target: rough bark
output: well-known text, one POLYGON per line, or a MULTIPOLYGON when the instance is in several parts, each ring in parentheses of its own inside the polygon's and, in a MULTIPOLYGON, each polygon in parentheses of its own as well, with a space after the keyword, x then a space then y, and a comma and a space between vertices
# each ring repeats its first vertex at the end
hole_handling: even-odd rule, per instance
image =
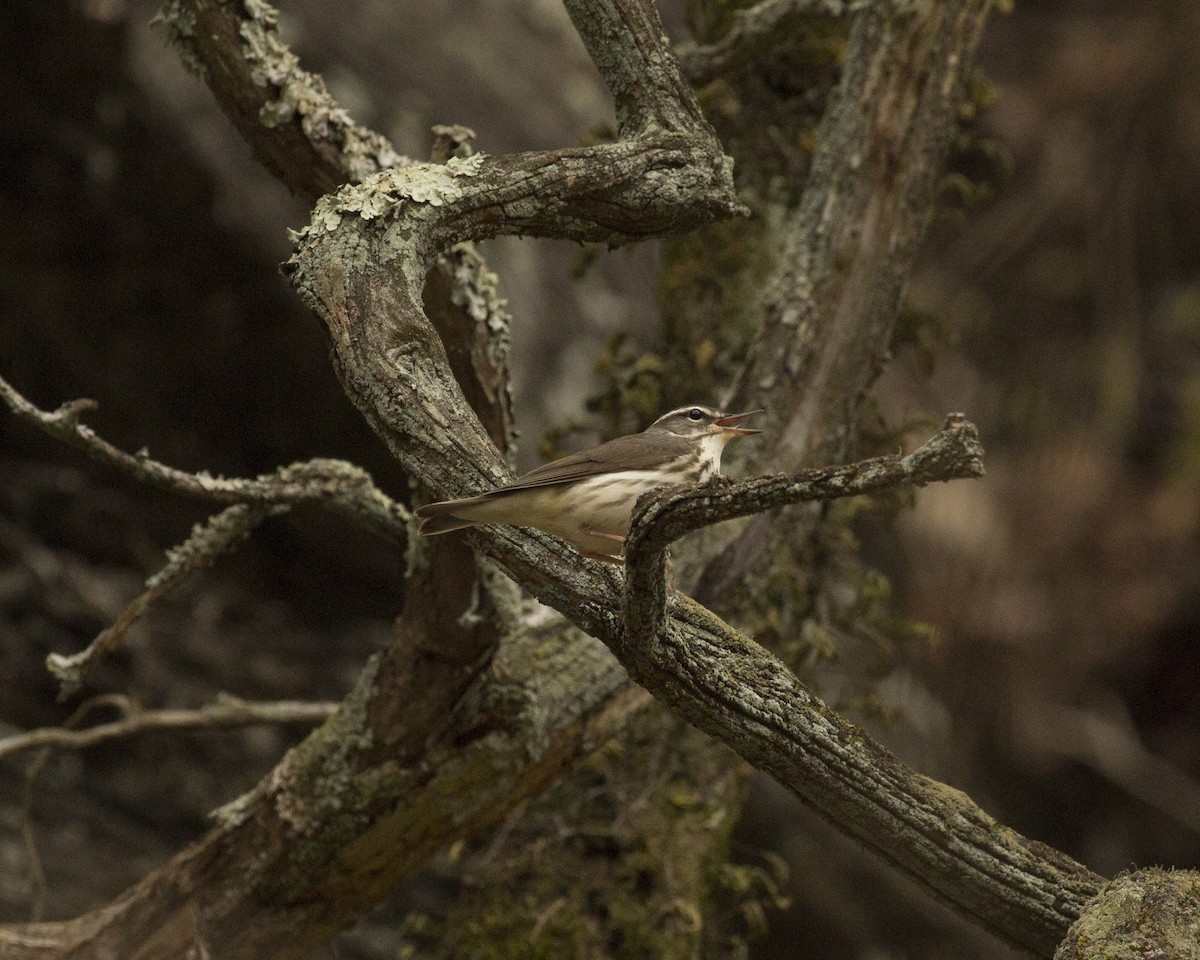
POLYGON ((280 41, 277 30, 278 12, 268 4, 233 0, 166 0, 158 14, 187 65, 205 79, 220 106, 265 167, 297 194, 312 200, 348 182, 358 182, 380 170, 409 163, 384 137, 353 122, 327 91, 321 77, 303 70, 296 56, 280 41))
POLYGON ((1170 871, 1154 868, 1122 875, 1110 882, 1089 902, 1054 954, 1055 960, 1131 960, 1149 955, 1190 960, 1200 957, 1200 874, 1194 871, 1170 871))

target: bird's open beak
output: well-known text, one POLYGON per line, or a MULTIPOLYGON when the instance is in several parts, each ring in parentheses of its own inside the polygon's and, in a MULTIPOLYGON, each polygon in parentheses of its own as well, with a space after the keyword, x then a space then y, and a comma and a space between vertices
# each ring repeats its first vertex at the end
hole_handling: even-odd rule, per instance
POLYGON ((760 409, 737 414, 728 415, 714 421, 714 425, 724 432, 733 436, 752 435, 761 433, 761 430, 741 427, 737 426, 740 422, 749 417, 759 413, 766 412, 760 409))

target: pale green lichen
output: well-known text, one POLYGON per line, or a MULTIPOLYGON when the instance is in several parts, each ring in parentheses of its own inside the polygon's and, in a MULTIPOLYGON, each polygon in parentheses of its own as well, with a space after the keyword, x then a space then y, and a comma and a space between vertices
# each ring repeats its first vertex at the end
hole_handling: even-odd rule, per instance
POLYGON ((353 779, 347 761, 351 753, 371 747, 371 737, 366 711, 380 663, 379 656, 371 656, 361 671, 355 686, 336 713, 285 756, 272 775, 249 792, 212 811, 208 816, 221 828, 228 831, 238 828, 255 814, 257 803, 265 791, 274 792, 276 812, 301 835, 317 830, 325 815, 344 807, 345 784, 353 779), (299 803, 302 794, 317 801, 317 805, 299 803), (323 784, 320 790, 312 789, 315 783, 323 784))
POLYGON ((151 22, 155 25, 163 25, 167 28, 169 44, 173 45, 185 68, 194 74, 203 77, 206 69, 198 56, 195 46, 195 18, 191 11, 185 9, 179 0, 165 0, 151 22))
POLYGON ((473 248, 463 244, 456 251, 462 250, 462 255, 457 258, 454 265, 454 284, 452 292, 452 302, 464 309, 473 320, 486 323, 490 331, 501 336, 506 346, 508 341, 508 329, 511 317, 507 309, 507 300, 499 294, 499 279, 473 248))
POLYGON ((479 153, 465 159, 451 158, 446 164, 416 163, 383 171, 361 184, 352 184, 320 199, 315 206, 309 226, 289 234, 294 243, 298 243, 311 234, 335 232, 346 214, 355 214, 363 220, 379 219, 397 212, 407 203, 417 203, 437 207, 453 202, 464 195, 464 187, 460 180, 476 175, 485 161, 486 154, 479 153))
POLYGON ((352 805, 344 802, 363 792, 352 788, 357 775, 350 757, 355 753, 371 748, 372 734, 367 718, 367 708, 373 693, 380 661, 377 655, 369 659, 361 672, 354 688, 343 701, 337 713, 288 754, 276 769, 275 775, 281 786, 275 797, 276 813, 300 835, 307 835, 321 829, 328 829, 331 816, 352 805))
POLYGON ((276 31, 278 13, 267 4, 258 0, 246 7, 252 18, 242 22, 239 33, 244 43, 243 52, 256 85, 278 89, 278 96, 260 107, 259 118, 266 127, 275 127, 298 118, 306 136, 315 141, 333 141, 339 145, 347 172, 353 182, 359 182, 379 170, 405 165, 408 161, 385 139, 356 125, 346 110, 339 106, 328 92, 321 76, 302 70, 298 58, 280 40, 276 31))
POLYGON ((1140 960, 1144 958, 1195 958, 1200 956, 1200 872, 1181 870, 1171 871, 1149 868, 1120 876, 1108 883, 1085 907, 1054 954, 1057 960, 1140 960))

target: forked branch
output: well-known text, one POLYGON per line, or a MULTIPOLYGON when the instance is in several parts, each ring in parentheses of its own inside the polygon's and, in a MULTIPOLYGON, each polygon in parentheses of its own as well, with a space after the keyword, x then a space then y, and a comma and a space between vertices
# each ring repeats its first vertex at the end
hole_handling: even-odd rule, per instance
POLYGON ((109 442, 82 422, 82 414, 97 405, 91 400, 74 400, 53 411, 41 410, 0 377, 0 397, 17 417, 85 453, 94 459, 140 481, 165 490, 232 505, 197 525, 187 539, 169 552, 165 566, 146 581, 145 590, 132 600, 113 624, 101 632, 85 649, 73 655, 49 654, 46 667, 61 681, 60 700, 75 694, 95 664, 120 644, 131 626, 159 599, 174 590, 197 572, 207 568, 267 518, 284 513, 300 503, 318 503, 401 545, 407 541, 409 512, 377 488, 365 470, 343 461, 317 459, 280 468, 273 473, 252 479, 215 477, 206 473, 189 473, 152 459, 144 450, 132 455, 109 442))

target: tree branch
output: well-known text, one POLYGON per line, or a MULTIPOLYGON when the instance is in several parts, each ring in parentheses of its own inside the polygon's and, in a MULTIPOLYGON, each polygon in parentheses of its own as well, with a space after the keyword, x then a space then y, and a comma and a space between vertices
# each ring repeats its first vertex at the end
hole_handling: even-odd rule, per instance
POLYGON ((311 201, 347 182, 359 182, 380 170, 409 163, 382 135, 354 123, 348 113, 330 96, 321 77, 303 70, 296 56, 280 41, 277 29, 278 12, 266 2, 231 3, 220 0, 164 0, 156 20, 166 25, 183 62, 204 79, 221 108, 250 146, 258 160, 293 191, 311 201))
POLYGON ((74 400, 51 412, 40 410, 0 377, 0 396, 17 417, 133 478, 168 491, 234 504, 196 527, 186 541, 168 552, 168 564, 146 582, 146 590, 131 601, 112 625, 100 633, 85 649, 73 655, 49 654, 46 667, 61 681, 60 700, 75 694, 95 664, 120 644, 127 632, 153 602, 174 590, 199 570, 211 567, 217 557, 250 533, 262 521, 304 502, 318 503, 365 526, 395 543, 407 543, 409 512, 378 489, 365 470, 343 461, 318 459, 285 467, 252 480, 214 477, 206 473, 191 474, 153 460, 144 450, 133 456, 110 443, 81 422, 82 413, 97 406, 92 400, 74 400))
POLYGON ((245 537, 267 517, 287 511, 289 507, 285 505, 251 507, 238 503, 194 526, 192 533, 182 544, 168 551, 168 563, 146 581, 146 589, 128 604, 113 624, 104 630, 82 651, 71 655, 52 653, 46 657, 46 667, 60 682, 59 701, 65 700, 76 693, 98 661, 120 645, 131 626, 143 615, 153 602, 170 593, 197 572, 211 567, 219 556, 245 537))
MULTIPOLYGON (((1082 866, 999 826, 961 794, 909 771, 855 727, 834 715, 775 660, 696 605, 677 599, 655 664, 642 662, 626 639, 614 572, 580 560, 554 539, 498 527, 469 532, 466 536, 542 600, 609 645, 639 682, 691 722, 729 744, 850 833, 863 838, 993 932, 1047 955, 1100 880, 1082 866), (797 760, 799 741, 826 766, 818 782, 797 760), (892 786, 878 801, 861 785, 892 786), (756 678, 772 687, 764 694, 756 678)), ((668 188, 670 171, 654 164, 675 149, 653 136, 589 154, 604 164, 596 171, 574 150, 546 156, 529 154, 432 173, 412 168, 381 174, 375 181, 320 202, 290 264, 294 284, 330 330, 334 357, 347 392, 407 469, 441 497, 485 490, 510 475, 466 407, 419 304, 424 265, 440 241, 549 229, 572 238, 620 240, 704 214, 675 207, 687 193, 668 188), (621 198, 623 217, 610 219, 613 198, 621 198)), ((711 160, 683 178, 688 190, 700 183, 706 204, 721 204, 711 160)), ((942 21, 936 17, 916 32, 926 43, 942 21)))
MULTIPOLYGON (((816 143, 804 192, 783 228, 777 265, 764 285, 759 309, 764 319, 730 401, 734 409, 765 407, 769 418, 757 455, 776 470, 789 471, 811 463, 840 462, 850 456, 863 397, 890 355, 893 328, 900 311, 903 283, 913 267, 937 192, 971 64, 992 0, 951 0, 941 4, 907 5, 884 2, 870 5, 852 19, 843 73, 815 135, 816 143)), ((705 536, 706 561, 693 595, 708 606, 723 606, 775 556, 806 532, 758 516, 736 531, 715 530, 705 536)))
POLYGON ((982 475, 981 449, 974 426, 956 414, 933 439, 910 455, 883 457, 844 467, 648 495, 641 499, 626 547, 625 631, 609 643, 633 678, 704 731, 723 740, 756 767, 767 772, 836 825, 933 890, 978 923, 1018 945, 1047 956, 1062 937, 1065 926, 1097 888, 1100 879, 1055 850, 1033 843, 994 821, 963 794, 911 771, 805 689, 781 662, 687 598, 676 595, 673 618, 667 619, 664 583, 665 547, 683 533, 715 522, 790 503, 873 492, 903 483, 918 484, 982 475))
MULTIPOLYGON (((430 634, 411 597, 396 645, 368 668, 335 717, 286 758, 254 792, 223 811, 218 828, 114 903, 77 921, 7 933, 31 957, 81 944, 100 951, 138 942, 142 957, 174 956, 188 949, 230 956, 297 956, 335 930, 433 851, 495 819, 550 780, 608 729, 625 676, 582 638, 570 649, 540 647, 527 629, 507 633, 498 655, 513 654, 502 670, 480 672, 492 650, 488 634, 470 643, 474 608, 444 609, 467 637, 430 634)), ((455 383, 440 342, 420 307, 426 267, 449 242, 517 231, 615 243, 689 226, 736 210, 727 164, 690 99, 674 107, 657 99, 688 96, 660 53, 661 31, 650 4, 624 0, 603 4, 574 0, 569 9, 614 94, 626 142, 587 150, 463 160, 386 172, 319 204, 292 261, 293 281, 329 329, 338 370, 348 393, 408 470, 438 496, 475 492, 507 476, 507 468, 455 383), (641 86, 625 63, 641 59, 659 87, 641 86)), ((969 914, 1013 941, 1047 954, 1099 881, 1078 863, 1003 829, 957 791, 918 776, 812 697, 782 665, 696 604, 678 596, 651 660, 625 634, 615 572, 584 561, 552 538, 496 527, 467 535, 520 582, 612 648, 643 684, 687 719, 726 741, 849 832, 865 838, 969 914)), ((866 70, 892 83, 898 70, 926 70, 926 47, 946 16, 980 19, 968 0, 913 26, 861 16, 854 41, 869 54, 880 43, 888 55, 866 57, 866 70)), ((881 220, 865 217, 878 267, 896 204, 888 204, 881 220)), ((874 121, 886 138, 894 134, 891 98, 874 121)), ((884 91, 905 104, 907 75, 884 91)), ((957 88, 932 70, 947 105, 957 88)), ((846 77, 864 89, 861 67, 854 63, 846 77)), ((885 159, 907 156, 893 143, 885 159)))
MULTIPOLYGON (((783 666, 700 607, 679 599, 673 606, 659 661, 645 663, 626 640, 614 572, 583 562, 552 538, 496 527, 470 532, 468 537, 539 598, 608 644, 637 681, 691 722, 730 745, 758 767, 768 771, 845 830, 863 839, 998 935, 1048 955, 1100 879, 1061 854, 1032 843, 998 825, 961 794, 913 773, 810 695, 783 666), (812 768, 798 762, 802 752, 821 758, 823 777, 811 784, 812 768), (760 679, 772 688, 765 704, 760 679)), ((404 464, 432 490, 445 497, 488 488, 507 471, 465 407, 416 303, 417 279, 408 260, 388 261, 422 232, 409 218, 377 225, 354 216, 328 224, 319 218, 305 235, 293 263, 300 290, 329 327, 339 368, 349 391, 404 464)))
POLYGON ((251 479, 214 477, 206 472, 189 473, 152 459, 144 449, 132 455, 103 439, 81 421, 82 414, 97 407, 95 401, 84 399, 71 401, 50 412, 39 409, 0 376, 0 397, 17 417, 139 482, 170 492, 221 503, 233 503, 253 507, 289 507, 304 503, 319 503, 363 525, 387 539, 403 544, 407 541, 409 514, 406 508, 380 491, 362 468, 344 461, 320 458, 279 468, 273 473, 251 479))
POLYGON ((624 614, 629 644, 651 650, 666 625, 666 552, 671 543, 688 533, 727 520, 753 515, 786 505, 867 494, 902 485, 922 486, 954 479, 983 476, 983 452, 976 428, 959 413, 948 416, 941 431, 911 454, 878 457, 839 467, 816 468, 791 475, 765 476, 737 482, 721 478, 698 487, 650 492, 639 499, 625 546, 624 614))
POLYGON ((28 750, 42 748, 81 750, 114 739, 155 731, 220 729, 266 724, 318 723, 328 718, 338 708, 336 703, 293 701, 253 702, 226 695, 220 696, 215 702, 196 709, 145 709, 127 696, 109 695, 105 704, 115 706, 121 713, 120 719, 81 729, 62 727, 45 727, 0 739, 0 759, 28 750))
MULTIPOLYGON (((296 956, 312 948, 444 844, 475 832, 539 789, 624 717, 625 675, 594 642, 562 643, 557 631, 549 644, 519 621, 499 646, 504 668, 481 672, 491 655, 494 619, 475 595, 430 596, 459 578, 430 577, 410 593, 395 645, 366 671, 339 714, 282 763, 254 794, 226 810, 217 830, 106 909, 53 929, 57 942, 113 946, 138 942, 147 958, 189 945, 227 956, 296 956)), ((555 217, 567 221, 569 235, 617 242, 681 228, 735 209, 727 163, 662 47, 662 32, 650 3, 619 2, 613 5, 574 4, 591 49, 619 48, 626 64, 612 66, 612 77, 636 78, 635 62, 648 64, 667 91, 626 83, 616 95, 625 126, 645 133, 636 141, 599 148, 504 158, 453 158, 445 165, 412 165, 320 202, 300 246, 316 259, 298 255, 297 282, 316 299, 338 296, 336 276, 381 311, 360 327, 355 315, 328 316, 338 369, 349 392, 395 451, 429 453, 434 445, 414 443, 390 416, 395 413, 436 430, 447 473, 413 472, 436 492, 506 474, 507 468, 468 406, 447 364, 443 346, 421 310, 427 268, 446 244, 502 232, 560 233, 555 217), (381 223, 393 223, 403 217, 392 243, 419 222, 410 242, 370 251, 381 223), (414 394, 399 387, 429 374, 441 388, 414 394), (390 281, 357 270, 364 261, 390 281), (355 249, 355 228, 363 228, 366 244, 355 249), (419 337, 394 336, 410 324, 419 337), (688 103, 674 107, 666 99, 686 95, 688 103)), ((548 553, 569 558, 561 545, 546 541, 548 553)))

